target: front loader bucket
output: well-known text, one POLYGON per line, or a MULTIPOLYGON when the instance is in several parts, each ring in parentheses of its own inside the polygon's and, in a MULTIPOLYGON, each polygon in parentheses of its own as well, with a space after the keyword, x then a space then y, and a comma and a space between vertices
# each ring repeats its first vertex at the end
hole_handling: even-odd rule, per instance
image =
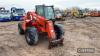
POLYGON ((62 46, 63 46, 63 42, 64 38, 60 39, 58 39, 50 41, 49 44, 48 48, 50 49, 59 45, 62 46))

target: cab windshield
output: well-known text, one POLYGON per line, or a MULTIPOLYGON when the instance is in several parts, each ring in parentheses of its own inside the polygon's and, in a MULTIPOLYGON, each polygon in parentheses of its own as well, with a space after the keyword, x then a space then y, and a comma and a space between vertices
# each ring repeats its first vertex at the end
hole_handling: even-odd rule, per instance
POLYGON ((45 17, 48 19, 54 19, 54 12, 52 7, 45 7, 45 17))
POLYGON ((25 12, 24 9, 16 9, 16 13, 21 14, 23 14, 25 12))
POLYGON ((36 6, 36 10, 37 14, 46 18, 47 19, 55 19, 54 16, 54 11, 52 6, 36 6))

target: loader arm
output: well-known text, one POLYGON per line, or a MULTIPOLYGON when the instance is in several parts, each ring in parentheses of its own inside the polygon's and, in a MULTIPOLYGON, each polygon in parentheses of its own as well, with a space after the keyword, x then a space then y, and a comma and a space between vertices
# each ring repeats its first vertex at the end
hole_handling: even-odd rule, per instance
MULTIPOLYGON (((50 41, 56 38, 54 28, 53 22, 51 20, 45 19, 45 18, 34 13, 32 14, 33 16, 34 21, 35 19, 37 26, 36 24, 38 31, 45 32, 48 34, 48 40, 50 41), (34 19, 34 17, 35 17, 35 18, 34 19)), ((34 23, 33 24, 34 26, 34 23)))
MULTIPOLYGON (((48 35, 48 40, 50 41, 56 38, 54 28, 53 22, 50 20, 45 19, 45 18, 34 13, 33 12, 33 17, 37 18, 35 19, 33 18, 36 22, 37 25, 36 25, 39 32, 41 31, 42 32, 46 32, 48 35)), ((34 24, 33 23, 33 25, 34 25, 34 24)))

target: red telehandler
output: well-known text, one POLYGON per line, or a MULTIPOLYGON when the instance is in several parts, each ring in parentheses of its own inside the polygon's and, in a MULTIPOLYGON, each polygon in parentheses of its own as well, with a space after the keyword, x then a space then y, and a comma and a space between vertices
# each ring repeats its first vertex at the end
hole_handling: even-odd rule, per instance
POLYGON ((54 18, 55 14, 54 15, 54 10, 53 6, 38 5, 36 5, 35 8, 36 8, 36 12, 27 12, 26 16, 24 17, 22 22, 18 23, 18 29, 20 34, 25 34, 25 38, 27 42, 29 45, 33 45, 38 43, 38 39, 40 32, 45 33, 47 34, 49 42, 49 44, 48 48, 50 49, 55 46, 60 45, 62 46, 63 44, 64 37, 63 39, 64 32, 62 28, 61 24, 56 24, 55 21, 57 19, 54 18))

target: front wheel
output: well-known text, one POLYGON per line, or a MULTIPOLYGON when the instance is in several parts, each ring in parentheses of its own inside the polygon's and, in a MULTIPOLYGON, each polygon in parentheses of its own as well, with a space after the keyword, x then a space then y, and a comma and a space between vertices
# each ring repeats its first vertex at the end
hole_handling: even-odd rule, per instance
POLYGON ((38 43, 38 35, 37 31, 35 27, 28 27, 26 30, 25 34, 25 38, 28 44, 30 45, 34 45, 38 43))

